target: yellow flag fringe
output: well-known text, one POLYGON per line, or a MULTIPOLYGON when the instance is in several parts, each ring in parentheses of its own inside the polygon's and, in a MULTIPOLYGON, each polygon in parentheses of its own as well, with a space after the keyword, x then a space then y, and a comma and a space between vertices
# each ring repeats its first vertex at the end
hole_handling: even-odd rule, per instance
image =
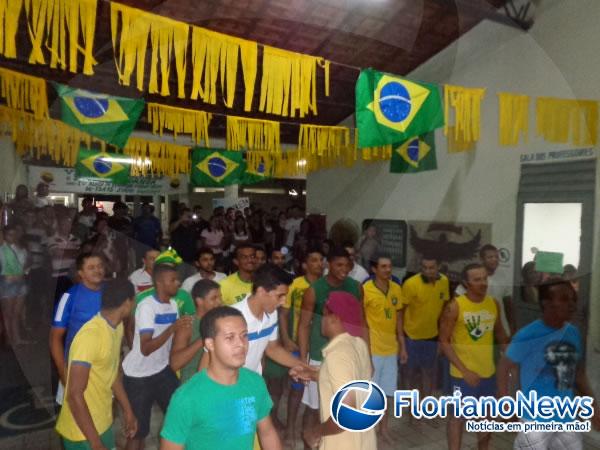
POLYGON ((212 118, 212 114, 202 111, 179 108, 155 103, 147 103, 148 122, 152 125, 152 133, 162 136, 165 129, 172 131, 175 139, 176 139, 179 133, 190 134, 194 142, 197 144, 203 143, 206 147, 210 147, 208 128, 212 118))
POLYGON ((159 141, 153 141, 135 137, 130 137, 122 152, 135 160, 131 166, 131 176, 160 176, 164 175, 172 177, 182 173, 191 173, 190 151, 190 147, 159 141))
POLYGON ((576 146, 595 146, 598 138, 598 102, 594 101, 541 97, 536 100, 536 132, 547 141, 557 143, 566 143, 570 141, 576 146))
POLYGON ((330 62, 322 58, 279 49, 264 45, 263 52, 263 62, 259 111, 271 114, 294 117, 298 114, 302 118, 310 112, 317 116, 317 66, 324 70, 325 94, 329 96, 329 70, 330 62))
POLYGON ((23 0, 0 0, 0 54, 7 58, 16 59, 16 35, 23 4, 23 0))
POLYGON ((48 156, 56 163, 71 167, 75 166, 80 147, 92 148, 92 144, 98 144, 104 151, 105 147, 104 142, 89 135, 60 121, 51 119, 36 119, 33 114, 0 106, 0 133, 6 136, 10 136, 15 145, 16 153, 22 157, 29 153, 37 159, 43 156, 48 156))
POLYGON ((193 77, 192 84, 191 99, 201 99, 204 103, 216 104, 217 94, 217 81, 219 81, 224 103, 228 108, 233 108, 236 91, 238 63, 241 57, 245 90, 244 111, 251 111, 257 71, 258 47, 256 42, 241 39, 193 26, 191 47, 192 59, 192 69, 193 77))
POLYGON ((44 79, 27 75, 6 69, 0 67, 0 97, 5 99, 8 107, 23 111, 31 111, 37 120, 49 117, 46 84, 44 79))
POLYGON ((337 158, 353 150, 350 138, 350 129, 346 127, 336 126, 324 126, 301 124, 299 132, 298 148, 301 154, 305 156, 316 155, 320 157, 326 156, 337 158))
MULTIPOLYGON (((32 47, 28 63, 35 64, 46 64, 43 48, 47 49, 50 55, 50 68, 60 67, 63 71, 67 69, 74 74, 78 72, 78 54, 83 53, 83 74, 90 75, 94 74, 93 67, 96 63, 93 54, 96 22, 97 0, 24 0, 28 29, 32 47)), ((8 12, 17 14, 12 18, 15 28, 18 23, 18 12, 22 0, 1 0, 1 3, 9 3, 8 12)), ((5 33, 9 36, 7 27, 3 27, 5 33)))
POLYGON ((530 100, 529 96, 510 93, 498 93, 499 105, 499 144, 503 146, 516 146, 519 142, 521 136, 523 136, 524 142, 528 142, 529 124, 529 108, 530 100))
POLYGON ((263 120, 232 116, 227 115, 227 129, 226 148, 229 150, 243 150, 256 151, 281 152, 280 139, 280 123, 275 121, 263 120))
POLYGON ((485 89, 481 88, 467 88, 460 86, 444 85, 444 104, 445 120, 444 133, 447 137, 451 124, 450 119, 450 108, 454 109, 454 139, 458 141, 471 142, 479 141, 480 135, 481 102, 485 94, 485 89))
POLYGON ((120 83, 126 86, 130 85, 132 73, 136 69, 136 85, 138 90, 144 91, 145 62, 148 42, 150 38, 151 49, 150 70, 148 86, 148 92, 152 94, 157 93, 163 96, 170 96, 169 78, 173 56, 174 56, 179 98, 185 98, 185 87, 189 25, 185 23, 177 21, 114 2, 111 2, 111 33, 116 65, 120 83), (160 90, 158 86, 158 74, 159 70, 161 79, 160 90))
POLYGON ((447 149, 448 153, 458 153, 467 152, 475 150, 475 141, 465 141, 461 134, 459 134, 455 133, 455 127, 449 127, 447 138, 447 149))

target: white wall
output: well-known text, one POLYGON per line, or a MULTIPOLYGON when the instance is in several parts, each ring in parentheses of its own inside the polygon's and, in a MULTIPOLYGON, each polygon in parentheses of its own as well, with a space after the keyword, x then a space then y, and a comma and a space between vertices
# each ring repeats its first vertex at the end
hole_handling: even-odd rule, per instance
MULTIPOLYGON (((573 146, 550 144, 535 137, 534 100, 536 96, 552 96, 568 98, 600 98, 600 86, 597 75, 600 71, 600 55, 596 44, 600 39, 600 27, 596 26, 600 13, 600 2, 593 0, 546 0, 534 26, 529 33, 487 21, 483 22, 408 76, 416 80, 488 88, 482 106, 482 134, 475 153, 448 155, 441 129, 436 134, 438 170, 419 174, 396 175, 388 173, 388 164, 359 164, 352 169, 326 170, 309 175, 307 182, 307 210, 327 213, 328 226, 341 217, 350 217, 358 223, 368 217, 413 220, 451 220, 467 222, 489 222, 493 224, 493 244, 508 248, 514 256, 516 217, 516 202, 521 154, 568 148, 573 146), (529 143, 515 148, 503 148, 498 145, 497 91, 525 93, 532 97, 529 143)), ((600 277, 594 276, 591 298, 596 298, 600 292, 600 277)), ((593 302, 591 324, 598 316, 598 302, 593 302)), ((594 261, 599 260, 600 252, 597 241, 594 261)), ((600 230, 596 222, 595 231, 600 230)))

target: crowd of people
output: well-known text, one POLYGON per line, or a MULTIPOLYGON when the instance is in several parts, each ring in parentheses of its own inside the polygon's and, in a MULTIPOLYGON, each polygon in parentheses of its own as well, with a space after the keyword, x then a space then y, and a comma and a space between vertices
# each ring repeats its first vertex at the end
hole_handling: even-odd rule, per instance
MULTIPOLYGON (((390 410, 397 387, 420 390, 421 397, 456 391, 477 397, 514 394, 516 389, 554 396, 593 395, 585 373, 582 335, 570 322, 577 307, 577 282, 575 277, 540 274, 533 289, 542 317, 519 330, 511 290, 498 278, 498 250, 490 243, 480 248, 480 262, 465 265, 458 287, 441 272, 442 262, 434 255, 422 255, 419 271, 400 280, 393 275, 392 258, 381 251, 370 228, 358 242, 333 243, 324 239, 299 207, 266 211, 252 205, 244 211, 217 208, 206 218, 200 208, 178 207, 166 239, 150 205, 144 204, 138 217, 130 218, 127 204, 116 202, 111 217, 97 209, 92 198, 83 198, 81 211, 43 201, 49 190, 39 185, 34 198, 20 185, 13 200, 2 207, 2 242, 0 246, 1 294, 5 341, 15 348, 27 344, 27 328, 48 325, 50 354, 57 373, 56 402, 61 405, 56 427, 65 449, 114 449, 112 398, 120 405, 127 450, 142 450, 150 429, 153 404, 166 414, 161 430, 161 449, 280 449, 302 439, 306 448, 373 450, 383 443, 402 449, 402 441, 390 431, 388 411, 376 428, 359 434, 343 430, 331 417, 330 402, 340 387, 353 380, 372 380, 386 393, 390 410)), ((517 436, 515 449, 582 448, 581 433, 531 433, 517 436)), ((465 422, 456 417, 448 418, 448 449, 460 449, 465 422)), ((491 433, 478 433, 479 449, 489 448, 491 433)), ((358 394, 346 400, 351 407, 360 407, 363 400, 358 394)), ((593 425, 600 425, 598 413, 593 425)))

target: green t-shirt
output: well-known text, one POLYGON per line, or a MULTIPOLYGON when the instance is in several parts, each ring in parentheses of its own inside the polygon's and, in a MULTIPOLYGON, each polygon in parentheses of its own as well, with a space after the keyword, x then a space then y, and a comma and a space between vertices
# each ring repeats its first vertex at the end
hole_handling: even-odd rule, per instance
MULTIPOLYGON (((195 354, 193 358, 186 366, 181 369, 180 374, 180 380, 182 384, 190 379, 193 375, 197 373, 198 366, 201 358, 203 354, 204 350, 202 349, 195 354)), ((202 320, 194 316, 192 324, 192 332, 191 339, 190 343, 195 341, 201 337, 200 328, 200 321, 202 320)))
POLYGON ((258 421, 259 422, 269 415, 272 405, 272 401, 261 376, 245 368, 240 368, 237 384, 231 385, 222 385, 212 380, 205 370, 195 375, 175 392, 170 402, 161 433, 161 437, 175 444, 184 446, 185 450, 252 450, 258 421))
MULTIPOLYGON (((187 315, 195 315, 196 311, 195 305, 193 300, 190 294, 182 289, 179 289, 173 299, 177 303, 178 311, 180 316, 187 315)), ((140 292, 136 296, 136 305, 140 303, 144 299, 149 296, 154 295, 156 291, 154 287, 140 292)), ((132 315, 134 312, 132 310, 132 315)))
POLYGON ((334 287, 327 282, 326 277, 322 277, 316 281, 311 285, 315 293, 315 305, 313 313, 310 336, 310 359, 317 361, 322 361, 322 350, 328 341, 321 333, 321 321, 323 314, 323 308, 331 292, 338 291, 345 291, 360 299, 360 284, 356 281, 348 277, 343 282, 340 286, 334 287))

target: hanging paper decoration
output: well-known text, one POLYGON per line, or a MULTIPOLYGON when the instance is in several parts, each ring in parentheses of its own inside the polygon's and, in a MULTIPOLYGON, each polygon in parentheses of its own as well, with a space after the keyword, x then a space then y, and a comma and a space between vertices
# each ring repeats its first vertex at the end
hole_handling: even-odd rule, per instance
POLYGON ((193 110, 174 107, 155 103, 147 103, 148 117, 148 121, 152 126, 152 133, 162 136, 165 129, 173 132, 175 140, 179 133, 190 134, 193 141, 197 144, 202 142, 209 147, 209 138, 208 127, 212 119, 212 114, 202 111, 193 110))
POLYGON ((455 132, 455 127, 453 126, 448 128, 447 143, 447 149, 448 153, 458 153, 467 152, 475 150, 475 141, 465 141, 462 135, 455 132))
POLYGON ((78 157, 76 167, 76 176, 79 178, 98 178, 119 185, 124 185, 129 183, 130 159, 121 154, 111 153, 81 148, 78 153, 78 157))
POLYGON ((91 148, 94 142, 104 149, 104 143, 94 138, 90 135, 67 125, 60 121, 51 119, 43 119, 39 120, 32 114, 0 106, 0 129, 2 134, 10 136, 16 147, 16 153, 20 156, 24 156, 29 153, 36 159, 46 156, 50 157, 54 162, 70 167, 74 166, 77 160, 77 155, 81 146, 91 148))
POLYGON ((46 82, 44 79, 27 75, 6 69, 0 67, 0 97, 6 100, 7 106, 23 111, 29 111, 38 119, 47 118, 49 114, 48 111, 48 103, 46 87, 46 82))
POLYGON ((174 56, 177 77, 178 93, 178 98, 185 98, 186 60, 190 25, 111 1, 111 29, 113 48, 116 60, 116 65, 120 83, 126 86, 130 85, 132 73, 136 69, 136 86, 139 91, 144 91, 144 81, 147 46, 150 38, 151 53, 148 88, 148 92, 152 94, 158 93, 163 96, 170 96, 169 82, 172 60, 174 56), (158 83, 158 75, 160 71, 160 89, 158 83))
POLYGON ((217 82, 219 82, 225 106, 232 108, 234 104, 237 80, 238 59, 241 63, 245 88, 244 111, 251 111, 257 70, 258 46, 256 42, 241 39, 193 26, 191 47, 192 61, 192 71, 193 75, 191 96, 192 100, 199 98, 205 103, 216 104, 217 94, 217 82))
POLYGON ((298 148, 301 154, 307 155, 316 155, 320 157, 324 155, 338 157, 344 153, 353 150, 351 145, 350 134, 350 129, 346 127, 336 126, 324 126, 301 124, 299 132, 298 148))
POLYGON ((242 117, 231 116, 227 115, 227 135, 226 146, 228 150, 238 150, 259 151, 263 150, 271 152, 281 152, 280 141, 280 123, 274 121, 254 119, 242 117))
MULTIPOLYGON (((94 74, 93 67, 96 63, 93 54, 96 22, 97 0, 24 0, 24 5, 27 17, 28 27, 32 47, 29 59, 29 64, 45 64, 48 57, 44 55, 44 49, 48 50, 51 68, 60 68, 74 73, 78 72, 78 54, 83 53, 83 74, 90 75, 94 74)), ((14 0, 2 0, 15 5, 14 0)), ((17 25, 18 15, 12 19, 17 25)))
POLYGON ((325 95, 329 97, 329 70, 330 62, 324 58, 316 57, 265 46, 263 50, 263 59, 261 89, 259 111, 286 117, 304 117, 310 113, 317 115, 317 68, 322 68, 324 72, 325 88, 325 95))
POLYGON ((0 55, 12 59, 16 58, 16 34, 18 27, 21 12, 23 4, 23 0, 0 0, 0 55))
POLYGON ((526 143, 527 142, 529 129, 529 108, 530 98, 524 95, 509 93, 498 93, 499 105, 499 144, 505 146, 516 146, 519 142, 521 135, 526 143))
POLYGON ((54 84, 61 102, 61 120, 68 124, 119 148, 123 147, 136 125, 145 105, 145 100, 110 96, 73 88, 59 84, 54 84))
POLYGON ((426 135, 410 139, 403 144, 395 148, 392 154, 390 165, 390 173, 414 173, 433 170, 437 170, 437 164, 435 146, 435 133, 431 132, 426 135))
POLYGON ((596 146, 598 134, 598 102, 581 100, 540 97, 536 103, 536 132, 549 142, 566 143, 570 141, 577 146, 596 146))
POLYGON ((420 135, 443 126, 442 106, 438 88, 436 85, 410 81, 400 77, 376 71, 372 69, 361 70, 356 86, 356 121, 359 132, 359 148, 374 147, 403 142, 412 137, 420 135))
POLYGON ((485 89, 481 88, 467 88, 460 86, 444 85, 444 112, 445 122, 444 133, 447 137, 451 125, 450 116, 450 109, 454 109, 454 125, 453 129, 454 135, 453 140, 458 143, 461 142, 467 143, 478 141, 480 137, 480 114, 481 102, 485 94, 485 89))
POLYGON ((173 177, 182 173, 190 173, 190 168, 189 147, 160 141, 147 140, 131 136, 123 150, 123 153, 132 157, 131 176, 160 176, 164 175, 173 177))

